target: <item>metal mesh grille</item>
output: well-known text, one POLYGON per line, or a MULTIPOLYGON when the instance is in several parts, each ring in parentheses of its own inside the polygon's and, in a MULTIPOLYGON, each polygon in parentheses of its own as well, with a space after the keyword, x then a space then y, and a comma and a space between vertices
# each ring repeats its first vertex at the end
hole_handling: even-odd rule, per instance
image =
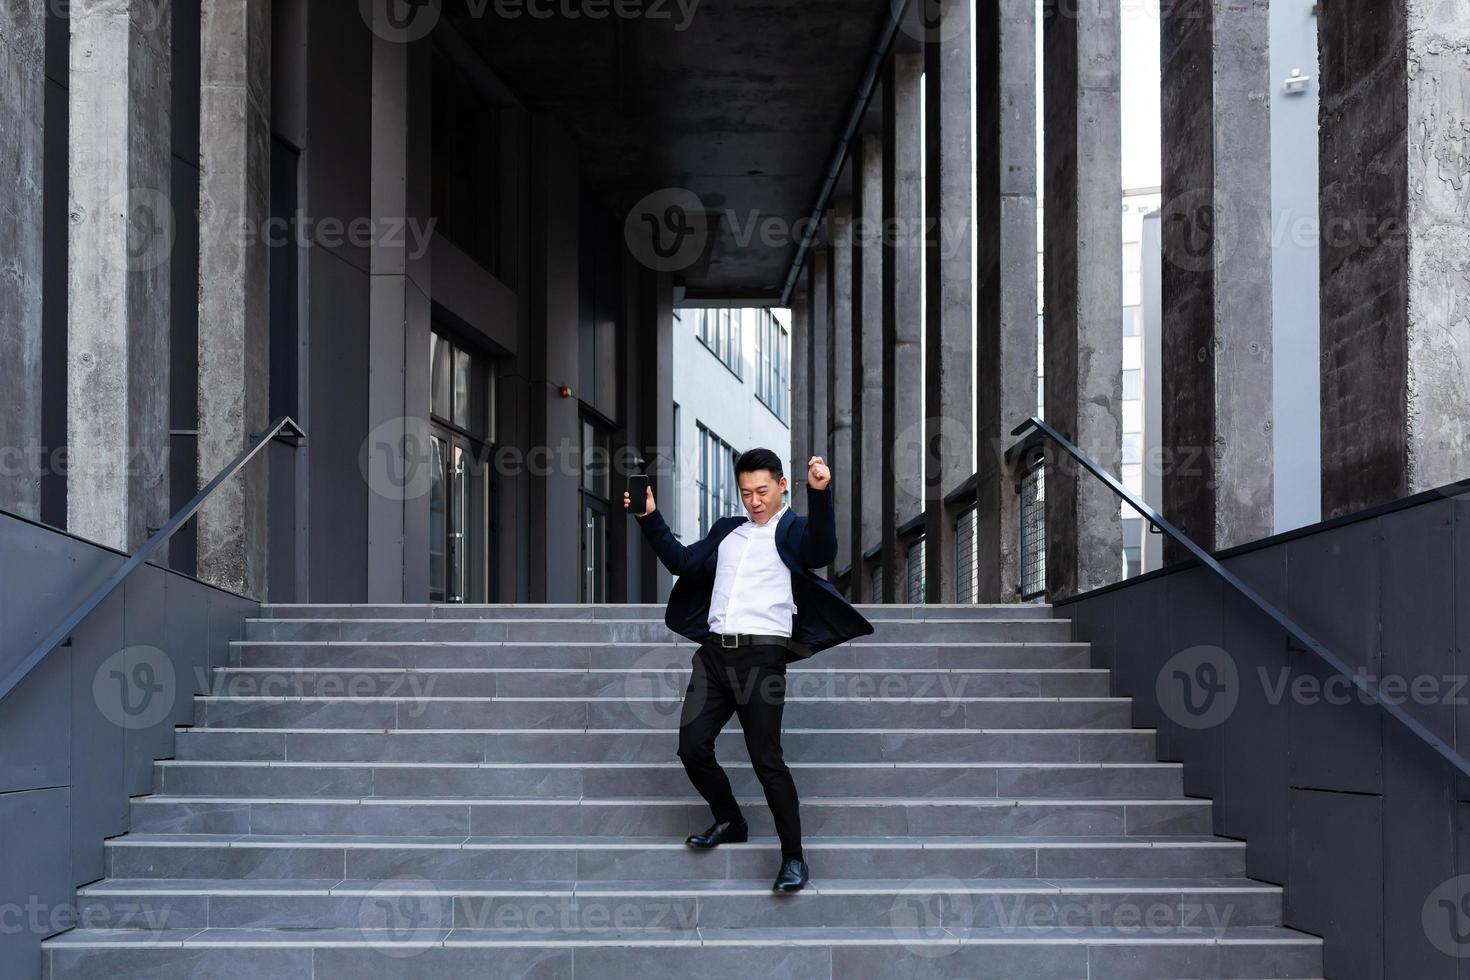
POLYGON ((1044 465, 1038 463, 1023 476, 1020 486, 1020 547, 1021 577, 1020 588, 1023 600, 1045 595, 1046 579, 1045 489, 1044 482, 1044 465))
POLYGON ((925 602, 925 554, 924 539, 922 535, 907 547, 907 580, 906 585, 907 603, 918 604, 925 602))
POLYGON ((956 544, 956 601, 962 603, 975 603, 978 599, 978 530, 976 509, 972 507, 960 515, 956 522, 955 540, 956 544))

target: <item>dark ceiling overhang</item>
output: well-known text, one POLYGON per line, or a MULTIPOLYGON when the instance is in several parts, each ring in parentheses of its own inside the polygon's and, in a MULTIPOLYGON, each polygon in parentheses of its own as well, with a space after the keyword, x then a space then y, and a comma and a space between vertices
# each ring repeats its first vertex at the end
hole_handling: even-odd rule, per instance
POLYGON ((780 302, 815 206, 833 191, 845 136, 860 122, 877 49, 892 35, 890 0, 528 0, 466 6, 445 0, 444 13, 526 108, 551 114, 568 130, 577 144, 581 169, 613 215, 620 220, 647 202, 698 199, 708 234, 698 258, 672 269, 688 301, 780 302))

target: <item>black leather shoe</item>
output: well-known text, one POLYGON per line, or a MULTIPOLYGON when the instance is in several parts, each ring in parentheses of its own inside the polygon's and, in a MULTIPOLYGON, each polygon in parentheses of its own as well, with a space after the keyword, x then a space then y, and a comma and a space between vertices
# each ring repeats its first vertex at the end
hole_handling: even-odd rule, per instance
POLYGON ((747 821, 742 820, 737 822, 717 822, 701 834, 695 834, 688 837, 685 842, 690 846, 703 849, 710 849, 725 843, 742 843, 748 840, 749 830, 747 821))
POLYGON ((773 885, 773 890, 777 892, 793 892, 801 890, 809 880, 809 870, 805 861, 801 859, 784 859, 777 877, 773 885))

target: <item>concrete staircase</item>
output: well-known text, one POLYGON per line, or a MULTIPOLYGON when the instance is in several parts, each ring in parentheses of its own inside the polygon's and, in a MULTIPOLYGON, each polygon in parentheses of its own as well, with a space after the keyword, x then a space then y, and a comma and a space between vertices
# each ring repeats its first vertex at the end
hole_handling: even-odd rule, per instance
POLYGON ((177 758, 156 764, 156 794, 132 800, 131 834, 107 842, 109 877, 80 890, 81 927, 46 943, 48 975, 61 978, 259 978, 582 977, 951 978, 1283 978, 1321 975, 1320 940, 1282 927, 1280 888, 1245 878, 1245 843, 1211 837, 1211 803, 1183 796, 1180 766, 1155 762, 1154 732, 1130 728, 1129 700, 1109 697, 1109 677, 1046 606, 866 606, 877 632, 789 668, 785 747, 800 792, 812 882, 802 894, 776 897, 768 890, 779 860, 770 818, 737 732, 727 729, 718 746, 756 835, 750 843, 694 853, 681 840, 710 822, 673 754, 691 644, 667 632, 657 606, 272 606, 253 622, 177 743, 177 758))

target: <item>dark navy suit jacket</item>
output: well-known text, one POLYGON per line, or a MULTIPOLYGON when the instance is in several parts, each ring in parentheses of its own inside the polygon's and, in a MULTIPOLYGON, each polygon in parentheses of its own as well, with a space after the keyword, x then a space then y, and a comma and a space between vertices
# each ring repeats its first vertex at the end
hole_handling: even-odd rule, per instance
MULTIPOLYGON (((788 507, 777 526, 775 538, 778 553, 791 572, 793 596, 796 607, 791 636, 798 648, 791 651, 790 659, 802 659, 826 648, 875 631, 872 626, 828 581, 809 570, 831 564, 837 553, 836 523, 830 488, 818 489, 807 486, 809 517, 800 516, 788 507)), ((665 615, 666 625, 676 633, 701 644, 711 634, 708 619, 720 544, 725 536, 748 519, 740 515, 719 518, 705 538, 688 547, 678 541, 657 510, 645 516, 635 516, 659 559, 678 578, 672 589, 665 615)))

